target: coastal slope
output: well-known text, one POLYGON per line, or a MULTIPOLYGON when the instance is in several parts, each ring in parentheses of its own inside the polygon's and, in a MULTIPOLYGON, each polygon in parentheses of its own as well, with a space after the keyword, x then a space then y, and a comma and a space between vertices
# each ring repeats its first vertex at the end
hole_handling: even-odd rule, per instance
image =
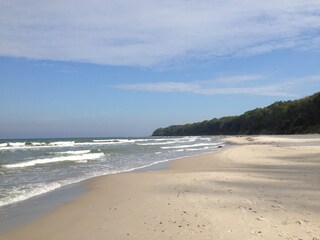
POLYGON ((205 135, 220 135, 259 134, 295 134, 320 133, 320 91, 311 96, 293 101, 277 102, 265 108, 259 108, 246 112, 239 116, 231 116, 218 119, 215 118, 210 120, 191 124, 181 125, 174 125, 164 128, 157 129, 153 132, 153 136, 182 136, 205 135))
POLYGON ((234 137, 225 139, 234 144, 218 152, 172 161, 167 169, 155 171, 126 173, 99 177, 87 182, 87 190, 84 195, 33 222, 0 236, 0 239, 98 239, 184 239, 320 239, 320 147, 320 136, 273 137, 234 137))

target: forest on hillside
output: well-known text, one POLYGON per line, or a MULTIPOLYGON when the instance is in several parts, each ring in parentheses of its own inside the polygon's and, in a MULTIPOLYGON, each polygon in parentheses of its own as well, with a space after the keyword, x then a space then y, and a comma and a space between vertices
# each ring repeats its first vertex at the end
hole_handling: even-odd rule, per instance
POLYGON ((245 134, 249 135, 256 134, 297 134, 320 133, 320 91, 310 96, 300 99, 292 101, 284 101, 276 102, 271 105, 264 108, 259 108, 246 112, 239 116, 234 116, 224 117, 219 119, 215 118, 210 120, 191 124, 179 125, 174 125, 164 128, 160 128, 154 131, 152 135, 155 136, 182 136, 205 135, 234 135, 245 134))

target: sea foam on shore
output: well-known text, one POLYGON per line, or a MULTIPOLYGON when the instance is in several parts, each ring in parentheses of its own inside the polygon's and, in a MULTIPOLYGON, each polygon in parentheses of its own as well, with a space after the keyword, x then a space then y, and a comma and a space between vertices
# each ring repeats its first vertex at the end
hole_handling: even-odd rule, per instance
POLYGON ((162 162, 182 157, 209 152, 217 150, 219 146, 225 144, 217 137, 171 137, 169 138, 115 138, 93 139, 45 139, 37 140, 33 139, 27 140, 2 140, 0 143, 0 207, 17 202, 54 190, 63 186, 97 176, 130 171, 150 166, 162 162))

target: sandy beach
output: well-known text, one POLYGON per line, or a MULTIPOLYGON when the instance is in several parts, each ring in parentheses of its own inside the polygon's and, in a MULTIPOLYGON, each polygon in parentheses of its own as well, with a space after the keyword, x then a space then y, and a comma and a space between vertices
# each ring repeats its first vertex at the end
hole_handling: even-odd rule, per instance
POLYGON ((231 137, 224 139, 234 144, 216 152, 172 161, 166 169, 154 171, 125 173, 94 178, 86 183, 86 193, 75 200, 66 204, 38 219, 3 235, 0 238, 13 240, 26 239, 56 239, 73 239, 77 240, 86 239, 140 239, 260 239, 320 239, 320 139, 319 135, 289 137, 285 136, 231 137))

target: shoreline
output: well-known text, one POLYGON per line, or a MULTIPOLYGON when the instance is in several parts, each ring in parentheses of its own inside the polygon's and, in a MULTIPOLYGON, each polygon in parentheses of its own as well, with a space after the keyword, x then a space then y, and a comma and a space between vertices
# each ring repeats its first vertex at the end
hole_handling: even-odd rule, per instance
MULTIPOLYGON (((126 170, 122 172, 110 173, 81 180, 81 181, 68 184, 61 187, 30 198, 3 206, 0 210, 0 238, 4 234, 36 220, 46 215, 69 202, 71 202, 86 193, 86 185, 91 181, 97 178, 120 174, 145 172, 148 171, 156 171, 168 168, 170 162, 190 157, 195 157, 220 151, 222 149, 217 149, 211 152, 201 153, 188 156, 162 160, 152 163, 148 165, 126 170)), ((223 145, 228 144, 224 142, 223 145)))
POLYGON ((275 136, 271 136, 272 141, 265 136, 253 136, 253 143, 247 136, 226 138, 239 145, 225 147, 221 151, 170 161, 168 168, 154 171, 140 172, 129 172, 97 177, 85 181, 86 191, 84 195, 80 196, 36 220, 3 235, 0 235, 0 239, 18 239, 22 238, 43 239, 106 239, 170 239, 192 239, 196 236, 200 239, 238 239, 240 235, 244 239, 256 238, 275 239, 286 239, 298 237, 305 239, 320 239, 319 221, 320 217, 319 175, 320 171, 319 146, 300 146, 304 140, 297 142, 292 146, 274 141, 275 136))
POLYGON ((72 201, 79 197, 85 193, 85 186, 83 182, 79 182, 68 185, 62 187, 46 193, 31 198, 20 202, 8 205, 0 209, 0 238, 1 240, 1 235, 20 227, 41 217, 62 206, 67 203, 72 201))

